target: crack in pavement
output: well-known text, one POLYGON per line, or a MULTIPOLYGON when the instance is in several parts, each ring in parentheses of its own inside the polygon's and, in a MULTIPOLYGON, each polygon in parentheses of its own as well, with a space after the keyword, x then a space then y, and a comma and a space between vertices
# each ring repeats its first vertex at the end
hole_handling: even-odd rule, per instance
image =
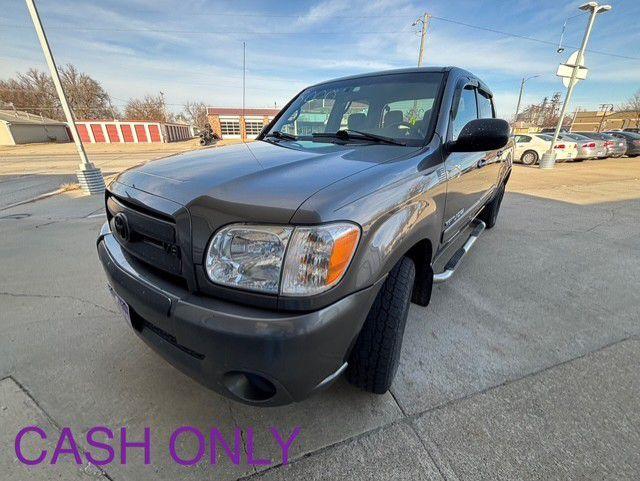
MULTIPOLYGON (((289 465, 297 463, 309 457, 321 454, 331 449, 365 437, 386 429, 400 423, 408 424, 413 429, 432 459, 432 455, 428 447, 424 444, 421 436, 417 434, 412 422, 431 412, 448 407, 457 403, 492 391, 546 372, 581 359, 627 341, 640 341, 640 333, 636 333, 606 344, 572 358, 542 368, 512 379, 508 379, 500 383, 461 397, 449 400, 420 412, 397 419, 351 437, 328 445, 290 460, 289 465)), ((439 458, 442 464, 443 471, 447 473, 445 479, 458 480, 455 472, 440 451, 436 449, 435 453, 439 458)), ((248 481, 256 478, 269 471, 283 467, 282 463, 258 472, 240 477, 236 481, 248 481)), ((444 473, 440 469, 441 465, 433 461, 436 468, 444 477, 444 473)))
POLYGON ((106 312, 117 315, 119 313, 117 311, 110 309, 85 299, 73 296, 52 295, 36 294, 15 293, 3 291, 4 292, 0 292, 0 296, 3 296, 19 298, 51 299, 61 299, 74 300, 94 307, 106 312))
MULTIPOLYGON (((59 433, 62 431, 62 427, 43 407, 25 386, 12 375, 1 378, 0 381, 7 379, 9 379, 15 383, 18 387, 34 404, 42 413, 46 419, 59 433)), ((88 463, 80 468, 79 469, 86 474, 91 475, 91 470, 97 470, 107 481, 115 481, 102 467, 89 463, 88 463)), ((76 440, 76 443, 80 451, 84 452, 85 448, 82 443, 76 440)))
MULTIPOLYGON (((248 451, 246 441, 245 431, 240 426, 235 416, 230 402, 224 400, 227 406, 232 420, 234 425, 238 429, 240 429, 240 433, 242 442, 243 451, 245 455, 245 459, 248 459, 248 451)), ((252 471, 253 470, 254 474, 258 472, 256 466, 251 466, 252 471)), ((250 475, 253 476, 253 474, 250 475)))

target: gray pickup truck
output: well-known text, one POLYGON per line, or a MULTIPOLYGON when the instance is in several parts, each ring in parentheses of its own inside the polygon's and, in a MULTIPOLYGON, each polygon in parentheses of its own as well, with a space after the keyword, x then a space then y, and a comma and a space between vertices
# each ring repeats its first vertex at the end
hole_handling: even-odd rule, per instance
POLYGON ((292 99, 253 142, 196 151, 148 163, 121 173, 109 186, 105 194, 107 217, 96 244, 111 290, 135 332, 170 363, 213 390, 238 401, 256 405, 280 405, 299 401, 322 389, 344 373, 351 383, 375 394, 389 390, 398 366, 404 329, 410 303, 428 305, 433 283, 447 280, 483 229, 494 226, 511 169, 513 150, 508 123, 496 118, 491 91, 481 80, 465 70, 449 67, 394 70, 333 80, 309 87, 292 99))

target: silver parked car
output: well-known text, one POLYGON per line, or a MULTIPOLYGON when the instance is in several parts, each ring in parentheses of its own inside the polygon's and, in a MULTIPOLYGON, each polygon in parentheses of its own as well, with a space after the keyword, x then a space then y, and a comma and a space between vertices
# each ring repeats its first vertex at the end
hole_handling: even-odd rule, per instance
MULTIPOLYGON (((576 152, 572 160, 579 162, 596 157, 596 145, 594 141, 585 137, 574 135, 563 132, 559 134, 558 140, 563 142, 575 145, 576 152)), ((553 133, 543 133, 537 135, 546 140, 551 141, 553 137, 553 133)), ((602 147, 604 150, 604 143, 602 147)))
POLYGON ((594 132, 574 132, 576 133, 594 140, 599 140, 604 141, 608 157, 620 157, 626 153, 627 149, 627 141, 623 138, 617 138, 611 134, 594 132))
POLYGON ((603 158, 607 157, 607 147, 604 140, 593 139, 577 133, 572 132, 563 134, 578 143, 578 150, 583 150, 586 156, 588 152, 592 155, 586 158, 603 158))

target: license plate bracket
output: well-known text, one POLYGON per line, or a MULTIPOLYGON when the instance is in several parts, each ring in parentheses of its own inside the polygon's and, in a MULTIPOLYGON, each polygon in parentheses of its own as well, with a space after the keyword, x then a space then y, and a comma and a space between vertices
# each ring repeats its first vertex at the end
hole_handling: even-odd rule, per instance
POLYGON ((128 323, 131 323, 130 309, 128 303, 121 298, 115 291, 111 285, 107 284, 107 288, 110 293, 123 316, 128 323))

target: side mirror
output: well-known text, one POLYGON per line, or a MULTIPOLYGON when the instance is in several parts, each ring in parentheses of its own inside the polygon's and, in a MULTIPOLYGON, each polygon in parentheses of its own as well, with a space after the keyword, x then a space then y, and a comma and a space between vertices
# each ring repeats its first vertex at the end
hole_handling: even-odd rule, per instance
POLYGON ((510 133, 510 129, 509 125, 505 120, 489 118, 471 120, 465 125, 456 140, 447 144, 447 149, 452 152, 475 152, 493 150, 501 148, 508 144, 510 133))

